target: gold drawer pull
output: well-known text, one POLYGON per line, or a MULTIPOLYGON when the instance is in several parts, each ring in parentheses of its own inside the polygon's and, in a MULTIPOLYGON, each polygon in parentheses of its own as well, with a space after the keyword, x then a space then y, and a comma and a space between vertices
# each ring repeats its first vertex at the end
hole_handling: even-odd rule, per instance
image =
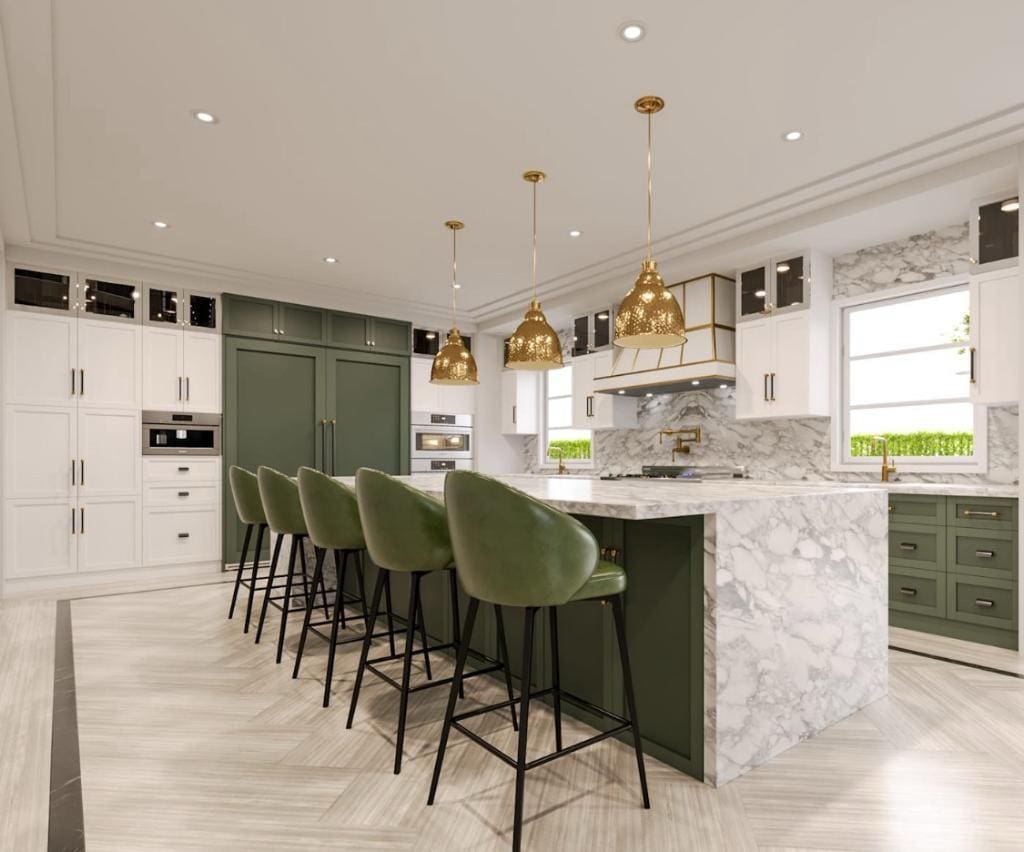
POLYGON ((890 504, 888 506, 888 510, 889 512, 893 512, 895 508, 894 505, 890 504))
POLYGON ((964 517, 977 517, 1000 518, 1000 512, 996 511, 980 511, 969 509, 964 509, 962 513, 964 517))
POLYGON ((994 601, 986 599, 977 599, 973 602, 975 606, 981 608, 991 608, 995 606, 994 601))
POLYGON ((976 550, 975 553, 976 557, 981 558, 991 558, 995 556, 994 551, 988 550, 976 550))
POLYGON ((901 550, 906 551, 916 551, 918 544, 901 542, 898 546, 901 550))
POLYGON ((916 596, 917 590, 913 588, 905 587, 899 587, 899 593, 906 596, 916 596))

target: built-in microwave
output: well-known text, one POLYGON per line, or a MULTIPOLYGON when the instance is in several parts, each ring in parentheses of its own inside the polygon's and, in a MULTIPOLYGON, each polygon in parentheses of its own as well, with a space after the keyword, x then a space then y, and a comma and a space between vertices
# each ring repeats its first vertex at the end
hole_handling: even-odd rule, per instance
POLYGON ((142 455, 209 455, 216 456, 221 454, 221 415, 200 413, 142 411, 142 455))
POLYGON ((473 436, 472 415, 422 412, 413 412, 411 416, 411 430, 410 455, 414 463, 418 460, 472 460, 473 450, 473 436))

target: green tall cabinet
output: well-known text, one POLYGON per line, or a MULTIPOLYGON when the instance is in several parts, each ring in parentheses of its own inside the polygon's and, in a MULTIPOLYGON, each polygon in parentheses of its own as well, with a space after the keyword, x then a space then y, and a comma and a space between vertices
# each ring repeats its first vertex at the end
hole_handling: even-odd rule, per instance
MULTIPOLYGON (((409 471, 409 356, 412 328, 406 323, 363 318, 368 326, 389 329, 387 353, 365 346, 362 337, 353 338, 354 349, 344 348, 344 340, 328 334, 335 313, 314 308, 225 295, 223 456, 226 470, 233 463, 251 470, 265 464, 290 474, 306 465, 334 475, 352 475, 359 466, 370 466, 399 475, 409 471)), ((226 481, 224 489, 224 549, 226 563, 238 562, 244 528, 238 522, 226 481)))

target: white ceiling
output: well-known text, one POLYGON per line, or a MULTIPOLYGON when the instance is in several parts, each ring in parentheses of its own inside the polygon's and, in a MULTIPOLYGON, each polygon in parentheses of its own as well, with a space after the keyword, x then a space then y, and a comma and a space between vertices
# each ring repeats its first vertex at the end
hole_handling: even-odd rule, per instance
POLYGON ((983 5, 943 0, 660 2, 656 0, 488 3, 471 0, 342 3, 330 0, 182 0, 172 3, 107 0, 0 1, 6 83, 0 87, 0 226, 9 242, 61 248, 223 275, 243 290, 246 280, 273 280, 282 290, 318 285, 424 306, 445 304, 450 250, 443 220, 457 216, 468 223, 460 238, 461 302, 482 319, 516 305, 528 283, 530 195, 520 172, 541 167, 550 177, 540 188, 540 277, 545 287, 579 287, 636 259, 644 234, 644 122, 631 108, 636 96, 654 91, 668 102, 656 121, 656 232, 664 252, 722 240, 778 216, 795 214, 1023 139, 1024 2, 989 0, 983 5), (648 23, 648 37, 630 46, 616 37, 617 24, 633 17, 648 23), (205 127, 189 117, 197 107, 217 113, 220 123, 205 127), (807 134, 799 144, 783 144, 779 134, 795 126, 807 134), (161 233, 149 223, 159 217, 173 225, 161 233))

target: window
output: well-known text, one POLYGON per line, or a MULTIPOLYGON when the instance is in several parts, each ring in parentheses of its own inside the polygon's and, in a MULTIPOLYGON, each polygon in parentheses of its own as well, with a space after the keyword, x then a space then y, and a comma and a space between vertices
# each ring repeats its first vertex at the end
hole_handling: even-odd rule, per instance
POLYGON ((565 366, 545 373, 545 427, 542 463, 557 463, 560 456, 567 464, 588 465, 592 458, 592 434, 590 430, 573 429, 572 424, 573 403, 572 392, 572 366, 565 366))
POLYGON ((843 339, 841 431, 838 436, 837 466, 877 465, 882 445, 877 436, 886 437, 889 454, 907 470, 976 469, 984 464, 985 436, 984 410, 970 403, 969 292, 966 283, 896 297, 878 298, 841 309, 843 339))

